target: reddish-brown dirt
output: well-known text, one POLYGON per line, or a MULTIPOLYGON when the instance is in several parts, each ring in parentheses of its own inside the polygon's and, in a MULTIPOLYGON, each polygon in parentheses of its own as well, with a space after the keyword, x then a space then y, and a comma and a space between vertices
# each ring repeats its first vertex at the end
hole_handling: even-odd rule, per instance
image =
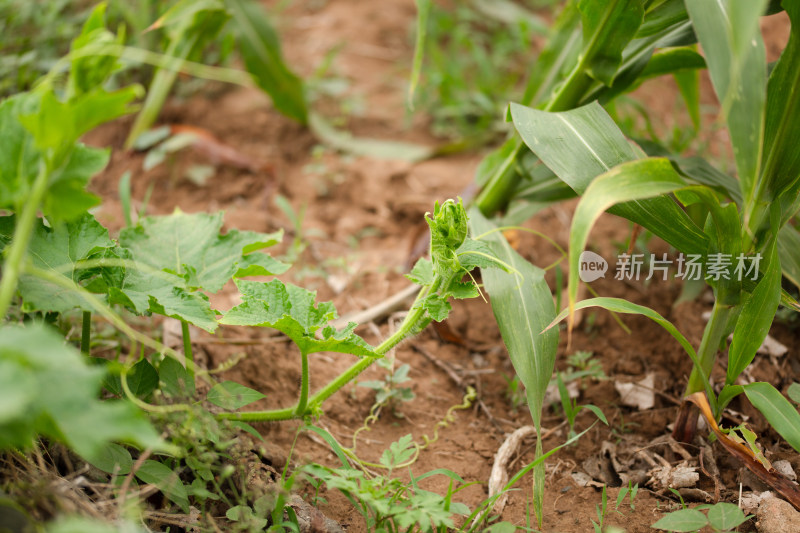
MULTIPOLYGON (((167 213, 178 207, 187 212, 225 210, 226 227, 260 231, 288 230, 281 252, 287 249, 292 239, 290 222, 274 202, 275 195, 284 195, 298 212, 305 208, 302 229, 308 248, 285 278, 317 291, 321 300, 333 299, 341 314, 373 306, 407 286, 404 267, 424 214, 438 200, 458 195, 471 181, 482 153, 467 153, 414 164, 340 155, 332 151, 313 152, 318 142, 310 132, 274 111, 268 99, 254 88, 197 93, 186 101, 170 103, 160 117, 162 123, 182 123, 204 128, 245 154, 271 162, 272 171, 254 172, 221 166, 203 187, 182 178, 185 167, 205 159, 191 150, 152 170, 142 171, 143 155, 120 150, 131 121, 120 121, 90 135, 88 143, 114 146, 111 165, 91 186, 105 201, 97 216, 113 230, 122 226, 117 187, 121 174, 131 170, 134 202, 139 208, 148 188, 152 187, 147 213, 167 213)), ((421 454, 411 470, 417 475, 436 468, 449 468, 474 484, 455 497, 472 508, 488 496, 486 486, 494 455, 507 433, 532 422, 526 407, 513 406, 507 396, 507 381, 514 373, 488 304, 479 299, 456 303, 449 326, 465 345, 445 343, 431 328, 396 350, 396 364, 409 363, 415 400, 396 406, 401 418, 387 408, 358 444, 358 456, 373 463, 390 443, 409 432, 419 442, 452 407, 461 403, 465 392, 414 346, 450 365, 464 380, 474 385, 493 419, 477 408, 455 411, 455 418, 421 454)), ((566 356, 578 350, 592 351, 610 380, 583 380, 578 402, 598 405, 608 417, 609 427, 597 423, 579 442, 548 459, 543 531, 590 532, 601 497, 599 488, 578 486, 570 473, 585 470, 584 461, 597 456, 603 442, 616 444, 622 457, 667 434, 692 365, 675 340, 648 319, 627 316, 622 319, 633 332, 627 335, 607 312, 586 311, 569 348, 562 333, 556 367, 566 369, 566 356), (655 374, 655 407, 642 412, 622 405, 613 382, 637 380, 649 373, 655 374)), ((329 50, 340 45, 333 69, 351 83, 346 97, 358 97, 365 103, 363 116, 351 117, 346 125, 357 135, 434 144, 421 113, 408 122, 404 105, 415 8, 411 0, 358 1, 340 0, 333 2, 295 2, 280 18, 285 54, 298 73, 309 76, 329 50)), ((300 375, 300 359, 289 343, 266 339, 265 331, 223 328, 217 337, 264 338, 263 343, 242 345, 207 342, 209 336, 199 336, 196 348, 212 367, 243 351, 247 357, 223 376, 263 392, 268 396, 254 408, 290 406, 296 397, 300 375)), ((677 281, 621 282, 610 276, 592 285, 600 295, 626 298, 652 308, 667 318, 697 347, 703 328, 701 313, 711 307, 704 299, 672 307, 681 290, 677 281)), ((320 423, 345 445, 367 416, 375 396, 371 390, 349 385, 327 401, 320 423)), ((673 499, 642 486, 632 511, 626 503, 617 512, 609 511, 606 523, 621 526, 629 533, 646 532, 665 510, 676 507, 673 499)), ((791 349, 777 364, 759 355, 749 372, 753 378, 769 380, 781 389, 797 378, 799 339, 789 328, 776 326, 772 334, 791 349)), ((592 233, 591 246, 606 257, 614 257, 631 235, 627 222, 605 215, 592 233)), ((566 247, 572 203, 545 210, 528 224, 566 247)), ((744 401, 730 406, 760 431, 769 456, 790 458, 796 468, 800 462, 744 401)), ((319 387, 354 362, 349 355, 325 354, 311 357, 312 387, 319 387)), ((668 84, 648 84, 638 91, 647 101, 665 103, 653 110, 661 124, 672 125, 676 94, 668 84)), ((351 531, 363 531, 364 521, 343 498, 330 493, 323 511, 351 531)), ((532 483, 527 476, 512 495, 501 518, 524 527, 532 483)), ((545 241, 523 233, 518 250, 541 267, 558 258, 558 253, 545 241)), ((288 451, 299 421, 255 425, 273 447, 288 451)), ((292 461, 336 464, 330 449, 301 435, 292 461)), ((567 435, 560 407, 547 406, 544 413, 547 449, 563 443, 567 435)), ((738 466, 718 452, 724 499, 738 492, 738 466)), ((389 326, 383 318, 373 328, 363 325, 357 331, 373 344, 387 334, 389 326)), ((232 284, 212 299, 219 310, 237 303, 232 284)), ((512 472, 533 458, 532 442, 526 442, 512 472)), ((444 492, 447 482, 442 476, 424 482, 425 488, 444 492)), ((577 417, 576 430, 592 425, 595 417, 585 410, 577 417)), ((374 365, 360 379, 382 379, 386 371, 374 365)), ((700 486, 713 494, 713 482, 704 476, 700 486)), ((670 251, 664 243, 652 242, 653 252, 670 251)), ((335 102, 322 102, 321 109, 336 113, 335 102)), ((619 488, 608 489, 611 508, 619 488)), ((663 453, 668 460, 678 462, 675 454, 663 453)))

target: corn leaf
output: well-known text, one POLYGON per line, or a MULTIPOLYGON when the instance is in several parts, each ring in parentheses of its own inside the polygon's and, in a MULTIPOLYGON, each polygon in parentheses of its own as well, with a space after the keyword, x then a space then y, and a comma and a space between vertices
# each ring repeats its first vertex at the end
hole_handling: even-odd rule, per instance
POLYGON ((800 152, 797 148, 797 140, 800 136, 800 59, 800 6, 799 2, 785 1, 784 5, 792 23, 791 31, 788 43, 770 76, 767 88, 767 104, 764 149, 764 167, 763 178, 775 197, 800 176, 800 152))
POLYGON ((583 33, 583 48, 580 64, 591 77, 611 87, 622 60, 622 52, 634 36, 642 23, 644 15, 643 0, 581 0, 578 5, 581 14, 583 33))
POLYGON ((706 68, 705 61, 703 57, 695 51, 694 47, 685 46, 668 48, 654 52, 647 65, 640 75, 639 80, 644 81, 648 79, 684 70, 693 70, 706 68))
POLYGON ((278 35, 269 23, 267 14, 258 2, 251 0, 225 0, 225 4, 233 18, 238 36, 238 43, 246 68, 253 75, 258 86, 270 95, 277 110, 289 117, 305 124, 308 118, 308 113, 305 90, 303 81, 290 70, 283 59, 278 35))
MULTIPOLYGON (((640 315, 650 319, 662 327, 679 342, 697 368, 702 372, 695 349, 682 333, 668 320, 654 310, 619 298, 599 297, 578 301, 574 307, 578 310, 593 307, 599 307, 615 313, 640 315)), ((569 309, 563 309, 546 328, 551 329, 569 315, 569 309)), ((708 398, 716 398, 706 376, 703 376, 707 394, 711 394, 708 398)))
POLYGON ((796 451, 800 452, 800 414, 783 395, 770 384, 762 382, 756 382, 744 386, 744 391, 751 403, 763 414, 770 424, 796 451))
POLYGON ((775 244, 766 253, 765 261, 767 266, 762 279, 758 283, 755 289, 743 305, 733 336, 729 351, 726 384, 730 385, 734 383, 736 379, 752 361, 768 333, 780 301, 781 266, 775 244))
POLYGON ((781 228, 778 235, 777 245, 780 262, 783 274, 789 280, 800 289, 800 232, 789 223, 781 228))
POLYGON ((236 284, 242 295, 243 303, 229 310, 220 321, 221 324, 249 326, 271 327, 284 333, 306 354, 321 352, 338 352, 364 356, 375 355, 371 346, 353 332, 356 324, 352 323, 338 331, 328 323, 338 317, 332 302, 322 302, 315 304, 316 293, 293 285, 285 285, 277 279, 266 283, 241 280, 237 280, 236 284))
POLYGON ((725 2, 719 1, 687 2, 686 6, 705 55, 710 75, 728 125, 745 207, 745 221, 749 220, 755 198, 761 161, 766 92, 766 59, 758 21, 766 8, 766 0, 733 0, 725 2))
POLYGON ((647 198, 670 192, 683 187, 685 183, 666 158, 650 158, 623 163, 617 166, 595 179, 583 195, 574 215, 570 233, 568 291, 570 313, 574 307, 578 292, 579 258, 585 247, 590 231, 596 220, 605 210, 617 203, 647 198))
MULTIPOLYGON (((544 271, 530 263, 513 250, 505 238, 496 232, 487 236, 485 240, 496 257, 513 267, 518 274, 513 275, 495 268, 481 268, 481 274, 485 287, 491 298, 492 309, 516 373, 525 387, 530 412, 538 432, 541 427, 541 413, 546 389, 553 372, 558 344, 558 334, 556 330, 540 333, 555 315, 555 308, 550 290, 544 278, 544 271)), ((538 517, 542 516, 544 481, 544 464, 534 470, 534 505, 538 517)), ((468 216, 474 233, 482 234, 495 228, 493 224, 483 217, 478 208, 473 208, 468 216)), ((536 457, 542 456, 541 440, 537 439, 536 457)))
MULTIPOLYGON (((617 126, 597 102, 565 112, 549 113, 511 103, 511 113, 515 127, 528 147, 560 178, 579 194, 584 194, 595 177, 608 171, 621 163, 636 159, 636 154, 617 126)), ((640 224, 685 253, 706 254, 708 239, 704 233, 672 199, 667 197, 657 197, 615 206, 608 211, 640 224)))

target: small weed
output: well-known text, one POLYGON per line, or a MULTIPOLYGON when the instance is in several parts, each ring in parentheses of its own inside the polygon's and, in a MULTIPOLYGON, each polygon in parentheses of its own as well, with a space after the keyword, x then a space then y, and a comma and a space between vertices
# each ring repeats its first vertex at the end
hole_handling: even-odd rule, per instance
POLYGON ((410 387, 399 387, 398 385, 412 380, 408 376, 411 367, 405 363, 392 372, 392 362, 388 358, 378 361, 378 365, 384 368, 388 371, 385 379, 381 380, 373 380, 360 382, 357 386, 368 388, 376 391, 375 403, 379 405, 387 405, 391 406, 395 415, 402 418, 404 416, 396 408, 402 402, 407 402, 412 400, 416 397, 410 387))

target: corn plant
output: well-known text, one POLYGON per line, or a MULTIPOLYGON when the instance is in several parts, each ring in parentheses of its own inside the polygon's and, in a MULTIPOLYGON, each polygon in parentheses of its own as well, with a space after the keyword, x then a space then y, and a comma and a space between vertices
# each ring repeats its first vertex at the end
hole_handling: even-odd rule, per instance
MULTIPOLYGON (((800 206, 800 157, 793 146, 800 127, 800 34, 800 10, 794 2, 726 2, 638 1, 599 2, 583 0, 566 7, 551 43, 539 59, 540 70, 523 105, 512 103, 508 114, 519 134, 486 159, 478 172, 478 181, 484 186, 475 204, 488 215, 505 208, 505 221, 517 222, 546 205, 574 195, 581 196, 570 231, 568 306, 552 323, 568 317, 570 334, 574 310, 597 305, 617 313, 641 313, 664 327, 681 343, 694 365, 685 393, 699 404, 695 393, 705 393, 714 420, 734 397, 742 392, 794 448, 800 452, 800 415, 776 389, 767 383, 737 384, 737 378, 752 361, 780 305, 799 310, 798 304, 781 286, 782 276, 797 285, 800 266, 797 255, 799 235, 792 222, 800 206), (598 298, 577 302, 580 259, 594 221, 606 210, 635 222, 694 259, 714 293, 715 305, 697 351, 668 320, 651 310, 620 299, 598 298), (671 155, 652 157, 626 138, 600 104, 652 75, 695 69, 707 65, 730 134, 738 177, 728 176, 703 159, 671 155), (769 71, 758 24, 759 16, 785 8, 792 23, 791 37, 779 61, 769 71), (709 379, 718 352, 732 332, 726 375, 721 393, 716 396, 709 379), (701 57, 692 45, 698 39, 705 53, 701 57)), ((519 324, 503 314, 506 307, 527 309, 524 293, 498 302, 490 279, 486 286, 517 373, 524 365, 538 367, 536 377, 551 376, 553 352, 533 349, 554 329, 532 330, 531 338, 514 354, 519 324)), ((682 409, 674 434, 685 441, 691 439, 698 416, 689 402, 682 409)), ((687 107, 697 109, 697 92, 688 90, 687 107)))

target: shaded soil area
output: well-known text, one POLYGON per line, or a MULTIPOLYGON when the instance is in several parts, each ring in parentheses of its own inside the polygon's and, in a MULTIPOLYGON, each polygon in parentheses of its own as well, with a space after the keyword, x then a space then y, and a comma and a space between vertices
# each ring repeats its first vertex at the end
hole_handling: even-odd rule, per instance
MULTIPOLYGON (((288 237, 275 253, 290 253, 295 239, 306 247, 284 279, 318 291, 319 300, 333 299, 341 315, 371 307, 409 286, 403 275, 414 244, 424 229, 423 215, 438 200, 457 196, 470 184, 482 153, 465 153, 416 163, 345 156, 323 148, 309 131, 278 114, 258 90, 210 88, 183 101, 172 101, 160 116, 163 124, 185 124, 202 128, 249 157, 268 162, 268 168, 253 172, 218 163, 213 176, 202 186, 184 178, 191 165, 209 163, 207 155, 188 149, 148 172, 142 169, 145 154, 120 150, 131 121, 120 121, 91 134, 87 143, 114 146, 111 164, 91 186, 105 201, 97 217, 113 231, 124 225, 117 193, 120 176, 130 170, 134 205, 139 209, 148 194, 147 213, 162 214, 178 208, 187 212, 225 210, 226 227, 267 232, 285 228, 288 237), (300 233, 294 230, 285 212, 275 205, 280 194, 303 216, 300 233)), ((569 347, 562 333, 556 368, 567 370, 567 357, 580 350, 591 352, 608 379, 583 378, 574 390, 579 404, 595 404, 606 414, 610 425, 596 424, 576 443, 548 459, 543 531, 562 532, 591 531, 601 497, 599 483, 609 484, 607 524, 622 526, 628 533, 645 532, 667 510, 680 507, 666 487, 650 482, 652 468, 695 462, 702 448, 688 448, 688 461, 666 441, 692 364, 671 335, 646 318, 626 316, 621 319, 633 333, 627 334, 609 313, 585 311, 569 347), (654 405, 644 410, 625 405, 614 384, 641 380, 652 374, 654 405), (613 512, 618 489, 628 479, 641 483, 634 510, 626 503, 613 512)), ((395 366, 408 363, 414 400, 383 409, 370 431, 360 433, 358 456, 373 463, 390 443, 409 433, 420 443, 465 395, 464 383, 474 386, 483 405, 453 411, 454 418, 422 452, 410 470, 416 475, 438 468, 449 468, 473 484, 455 497, 472 508, 487 497, 487 484, 495 454, 509 432, 531 423, 530 413, 508 385, 514 373, 488 304, 479 299, 456 303, 448 327, 459 343, 446 342, 432 327, 394 351, 395 366), (443 367, 463 381, 459 385, 443 367)), ((407 119, 404 100, 412 47, 410 36, 415 14, 414 2, 403 0, 376 2, 340 0, 333 2, 296 2, 280 17, 285 53, 300 74, 310 75, 326 52, 339 45, 333 68, 350 83, 346 97, 363 101, 363 115, 348 117, 346 125, 355 135, 432 144, 439 142, 427 134, 423 114, 407 119)), ((245 358, 222 376, 263 392, 267 397, 252 408, 288 407, 295 401, 300 382, 300 359, 290 343, 270 337, 266 330, 223 327, 215 337, 197 334, 195 349, 210 368, 244 352, 245 358)), ((591 285, 600 295, 624 298, 654 309, 673 323, 697 347, 705 324, 700 316, 712 306, 706 297, 674 306, 682 287, 676 281, 618 281, 611 275, 591 285)), ((370 412, 376 393, 350 384, 326 402, 320 424, 346 446, 370 412)), ((798 332, 779 324, 771 334, 790 349, 782 358, 758 356, 744 378, 769 381, 782 390, 799 377, 798 332)), ((737 463, 710 444, 719 473, 707 466, 686 500, 717 496, 733 502, 743 480, 737 463)), ((796 469, 800 461, 745 401, 731 403, 732 423, 747 421, 758 433, 770 459, 788 459, 796 469)), ((596 252, 610 259, 626 249, 632 230, 627 222, 608 215, 603 217, 589 240, 596 252)), ((542 211, 528 225, 566 247, 573 202, 542 211)), ((353 357, 322 353, 311 358, 312 389, 323 385, 353 363, 353 357)), ((364 531, 364 521, 343 497, 330 493, 322 510, 350 531, 364 531)), ((540 267, 558 260, 559 254, 547 241, 519 232, 518 251, 540 267)), ((288 453, 299 422, 255 425, 278 456, 288 453)), ((303 433, 291 461, 336 465, 335 455, 325 446, 303 433)), ((532 489, 528 476, 511 495, 501 518, 524 527, 532 489)), ((565 442, 569 431, 559 405, 550 405, 544 410, 545 450, 565 442)), ((391 332, 392 322, 384 317, 357 330, 374 345, 391 332)), ((677 96, 669 84, 643 86, 647 101, 673 101, 677 96)), ((211 299, 217 309, 228 309, 238 301, 232 284, 211 299)), ((534 440, 527 440, 510 470, 514 472, 534 458, 534 440)), ((585 409, 578 414, 575 428, 578 432, 594 424, 595 416, 585 409)), ((423 482, 424 488, 444 493, 448 484, 440 475, 423 482)), ((384 379, 387 371, 374 364, 359 380, 384 379)), ((339 101, 322 101, 319 109, 335 115, 339 101)), ((649 246, 653 253, 675 252, 655 240, 649 246)), ((714 376, 724 376, 724 366, 717 367, 714 376)), ((664 114, 675 112, 672 105, 663 107, 664 114)), ((553 269, 547 279, 555 286, 553 269)))

